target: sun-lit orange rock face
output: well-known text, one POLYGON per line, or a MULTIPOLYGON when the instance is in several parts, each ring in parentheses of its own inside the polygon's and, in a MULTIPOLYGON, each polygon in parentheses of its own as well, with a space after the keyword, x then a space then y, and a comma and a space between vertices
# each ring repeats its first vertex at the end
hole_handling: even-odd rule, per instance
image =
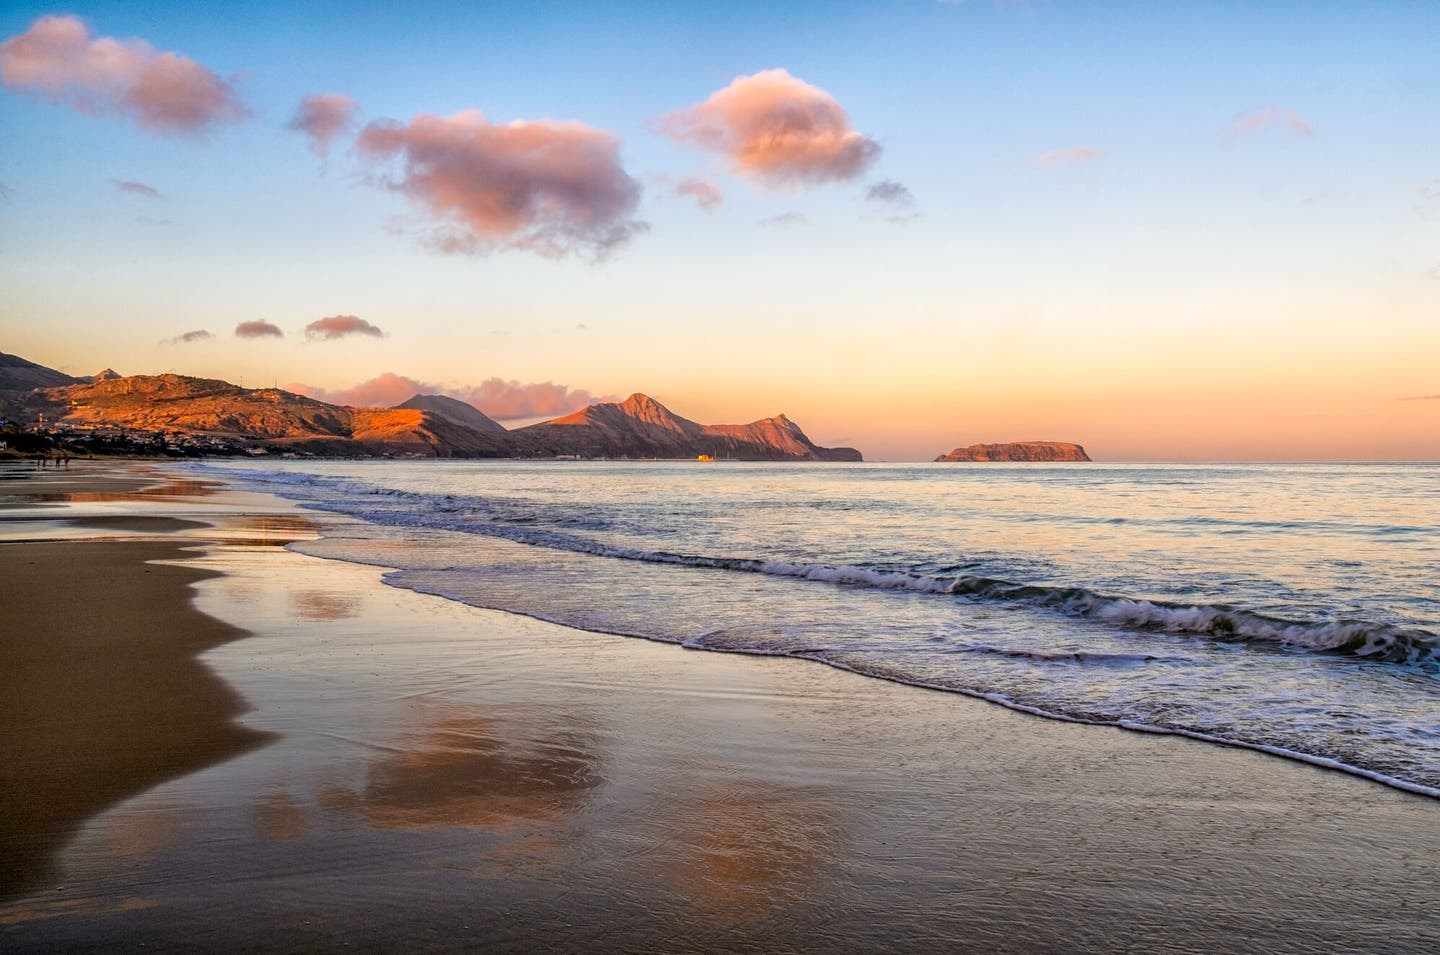
POLYGON ((521 447, 534 453, 643 458, 695 458, 703 454, 717 459, 762 460, 859 461, 860 452, 847 448, 824 448, 812 443, 799 426, 782 415, 741 425, 703 425, 678 416, 650 396, 637 393, 620 403, 598 403, 579 412, 512 432, 521 447))
POLYGON ((1024 441, 1011 443, 981 444, 955 449, 934 459, 943 462, 1087 462, 1092 460, 1081 445, 1067 442, 1037 441, 1024 441))
POLYGON ((168 374, 155 376, 129 376, 46 389, 34 393, 53 422, 94 427, 234 437, 325 453, 413 453, 447 455, 491 456, 511 453, 503 429, 480 432, 436 411, 420 408, 373 409, 334 405, 277 388, 248 389, 223 381, 168 374))
MULTIPOLYGON (((651 397, 637 392, 622 402, 603 402, 546 422, 510 431, 467 403, 441 395, 416 395, 392 409, 342 406, 277 388, 248 389, 225 381, 177 375, 95 376, 96 380, 79 382, 51 371, 69 384, 0 394, 0 411, 35 420, 42 412, 47 421, 88 428, 224 438, 300 452, 333 455, 405 454, 430 456, 640 458, 763 461, 861 461, 861 453, 851 448, 826 448, 813 443, 798 425, 783 415, 738 425, 706 425, 681 417, 651 397)), ((33 378, 37 371, 15 358, 16 374, 33 378)))

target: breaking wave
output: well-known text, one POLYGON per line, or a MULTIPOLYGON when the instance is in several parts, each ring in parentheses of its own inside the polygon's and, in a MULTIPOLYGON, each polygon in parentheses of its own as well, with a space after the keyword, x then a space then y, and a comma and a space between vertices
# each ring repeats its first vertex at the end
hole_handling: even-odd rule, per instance
POLYGON ((513 501, 463 495, 427 494, 293 472, 245 473, 245 479, 286 486, 290 492, 319 491, 311 506, 381 524, 480 534, 527 545, 624 560, 801 579, 840 586, 879 589, 1037 608, 1128 630, 1194 636, 1232 643, 1249 643, 1331 654, 1410 667, 1429 674, 1440 674, 1440 636, 1428 630, 1366 620, 1289 620, 1223 604, 1193 604, 1106 594, 1083 587, 1032 584, 972 574, 940 575, 848 565, 783 561, 762 558, 692 554, 618 546, 581 536, 571 530, 599 530, 610 526, 602 516, 531 507, 513 501), (385 502, 380 507, 366 504, 378 498, 385 502))

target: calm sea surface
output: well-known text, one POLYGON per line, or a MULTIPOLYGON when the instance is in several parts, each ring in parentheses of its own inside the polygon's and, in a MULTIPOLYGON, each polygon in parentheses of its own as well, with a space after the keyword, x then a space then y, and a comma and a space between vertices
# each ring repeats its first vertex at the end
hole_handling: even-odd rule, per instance
POLYGON ((965 693, 1051 717, 1210 738, 1333 766, 1440 797, 1440 465, 809 465, 558 462, 229 462, 211 469, 323 510, 359 518, 298 549, 319 556, 390 566, 393 585, 593 630, 674 642, 698 649, 805 657, 868 676, 965 693))

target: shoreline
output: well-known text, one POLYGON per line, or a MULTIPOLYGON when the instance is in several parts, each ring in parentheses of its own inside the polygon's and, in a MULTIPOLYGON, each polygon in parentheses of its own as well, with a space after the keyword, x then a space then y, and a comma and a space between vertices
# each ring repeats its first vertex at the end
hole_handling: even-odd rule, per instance
MULTIPOLYGON (((32 528, 75 539, 0 547, 50 566, 65 548, 124 550, 111 565, 177 572, 145 612, 175 604, 221 627, 243 626, 249 635, 209 648, 197 662, 249 708, 237 725, 268 742, 199 769, 182 771, 90 818, 55 861, 66 873, 65 892, 40 891, 0 907, 0 937, 20 949, 118 938, 141 944, 237 947, 285 938, 294 949, 352 942, 517 948, 544 942, 573 947, 856 949, 932 943, 1020 951, 1049 946, 1087 952, 1156 944, 1178 951, 1304 950, 1326 940, 1334 950, 1424 950, 1440 942, 1429 911, 1440 866, 1432 803, 1342 774, 1213 744, 1036 719, 964 696, 874 680, 788 658, 682 653, 654 642, 595 634, 382 585, 380 568, 301 555, 274 545, 312 535, 321 517, 266 497, 223 490, 200 499, 150 493, 33 510, 32 528), (186 523, 133 523, 144 515, 186 523)), ((77 613, 96 592, 80 587, 66 611, 77 613)))

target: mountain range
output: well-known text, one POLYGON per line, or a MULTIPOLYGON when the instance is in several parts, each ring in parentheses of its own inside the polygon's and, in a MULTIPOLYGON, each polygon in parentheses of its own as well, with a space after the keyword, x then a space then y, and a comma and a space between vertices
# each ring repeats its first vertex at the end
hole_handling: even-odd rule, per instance
POLYGON ((703 425, 676 415, 652 397, 636 393, 623 402, 595 404, 573 414, 510 431, 469 404, 444 395, 416 395, 395 408, 359 408, 332 404, 276 388, 249 389, 221 380, 171 374, 122 376, 109 369, 89 378, 76 378, 14 356, 0 354, 0 413, 24 422, 43 419, 48 426, 85 432, 122 431, 172 435, 212 442, 237 442, 248 447, 331 455, 415 454, 445 457, 721 458, 751 461, 861 461, 859 450, 818 446, 784 414, 741 425, 703 425))

